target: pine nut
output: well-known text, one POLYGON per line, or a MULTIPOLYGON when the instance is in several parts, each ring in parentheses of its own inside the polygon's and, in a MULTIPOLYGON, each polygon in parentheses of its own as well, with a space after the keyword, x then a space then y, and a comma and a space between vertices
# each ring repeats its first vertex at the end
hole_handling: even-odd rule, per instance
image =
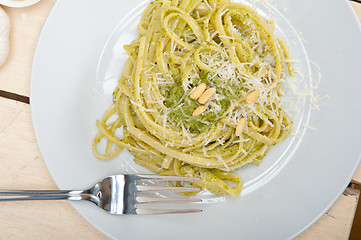
POLYGON ((194 111, 192 115, 195 117, 200 115, 201 114, 205 111, 206 111, 207 107, 203 105, 202 105, 198 107, 197 107, 195 111, 194 111))
POLYGON ((270 132, 273 128, 272 129, 271 125, 268 125, 265 131, 266 132, 270 132))
POLYGON ((256 101, 260 94, 260 91, 258 90, 256 90, 247 95, 246 100, 246 101, 248 104, 252 104, 256 101))
POLYGON ((241 118, 238 122, 237 124, 236 131, 236 136, 240 136, 242 133, 245 127, 246 121, 246 119, 245 118, 241 118))
POLYGON ((190 98, 194 99, 198 99, 203 93, 206 89, 207 86, 206 83, 202 83, 200 84, 194 89, 190 95, 190 98))
POLYGON ((216 88, 210 88, 208 89, 200 96, 198 101, 200 102, 198 103, 204 104, 211 98, 216 91, 216 88))

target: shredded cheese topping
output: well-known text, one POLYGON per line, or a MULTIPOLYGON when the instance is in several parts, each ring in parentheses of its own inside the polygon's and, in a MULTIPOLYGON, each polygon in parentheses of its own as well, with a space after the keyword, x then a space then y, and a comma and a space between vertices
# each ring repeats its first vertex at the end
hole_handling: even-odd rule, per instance
POLYGON ((249 164, 259 165, 270 148, 284 139, 292 132, 292 123, 283 109, 281 98, 284 93, 282 86, 287 70, 293 76, 292 60, 285 44, 274 36, 274 20, 265 21, 250 7, 237 3, 231 3, 227 0, 158 0, 150 3, 143 13, 138 27, 139 38, 124 47, 129 56, 118 85, 113 94, 113 104, 105 113, 102 120, 97 122, 99 132, 93 141, 93 153, 101 159, 110 159, 126 149, 135 156, 135 162, 160 174, 201 177, 202 181, 191 183, 198 187, 207 189, 216 194, 237 196, 242 188, 242 182, 238 176, 230 171, 249 164), (190 95, 199 85, 206 83, 209 96, 200 101, 190 95), (96 146, 102 138, 106 138, 108 143, 104 154, 100 154, 96 146), (115 135, 116 130, 123 127, 123 139, 115 135), (119 118, 111 122, 106 120, 115 115, 119 118))

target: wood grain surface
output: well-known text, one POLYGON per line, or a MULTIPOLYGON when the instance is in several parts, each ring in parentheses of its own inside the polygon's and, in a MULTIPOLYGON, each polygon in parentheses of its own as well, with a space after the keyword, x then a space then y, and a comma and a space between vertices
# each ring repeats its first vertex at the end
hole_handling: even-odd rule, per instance
MULTIPOLYGON (((30 110, 30 106, 25 103, 0 97, 0 188, 7 189, 56 189, 56 186, 48 172, 39 150, 33 130, 30 110)), ((75 211, 67 201, 34 201, 32 202, 5 202, 0 204, 0 239, 108 239, 87 222, 75 211)), ((0 68, 0 90, 28 97, 29 93, 31 67, 33 55, 41 28, 55 0, 43 0, 31 7, 16 9, 3 7, 10 17, 12 26, 11 31, 11 46, 10 55, 6 64, 0 68)), ((359 192, 348 188, 326 215, 307 231, 297 238, 299 239, 348 239, 358 199, 359 192)), ((361 183, 361 169, 360 168, 353 179, 354 183, 361 183)), ((352 3, 352 4, 361 20, 361 9, 360 4, 352 3)))
POLYGON ((56 0, 43 0, 36 4, 25 8, 17 8, 3 7, 3 8, 9 16, 11 21, 10 40, 10 53, 6 63, 0 68, 0 90, 2 90, 26 96, 29 96, 30 88, 30 77, 32 61, 38 38, 44 22, 56 0))

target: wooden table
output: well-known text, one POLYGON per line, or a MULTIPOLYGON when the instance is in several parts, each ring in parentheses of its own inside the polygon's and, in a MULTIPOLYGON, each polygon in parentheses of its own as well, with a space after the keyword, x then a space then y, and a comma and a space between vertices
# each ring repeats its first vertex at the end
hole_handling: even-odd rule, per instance
MULTIPOLYGON (((4 7, 12 22, 11 35, 11 52, 6 64, 0 68, 0 182, 0 188, 5 189, 58 189, 49 174, 39 151, 33 129, 30 111, 29 99, 30 74, 33 55, 41 28, 55 0, 43 0, 34 6, 18 9, 4 7)), ((67 201, 45 201, 33 202, 5 202, 0 204, 0 239, 106 239, 106 237, 87 222, 75 211, 67 201)), ((360 192, 350 186, 323 218, 307 231, 297 239, 348 239, 360 192)), ((361 184, 361 168, 353 178, 353 184, 361 184)), ((354 8, 361 20, 361 4, 351 3, 354 8)))

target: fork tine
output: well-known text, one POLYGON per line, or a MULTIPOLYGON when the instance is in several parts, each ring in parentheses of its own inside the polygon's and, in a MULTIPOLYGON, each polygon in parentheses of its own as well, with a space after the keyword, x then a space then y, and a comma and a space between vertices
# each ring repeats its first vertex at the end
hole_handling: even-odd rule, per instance
POLYGON ((201 190, 201 189, 190 187, 176 187, 158 186, 137 186, 137 190, 140 192, 197 192, 201 190))
POLYGON ((154 180, 171 181, 201 181, 201 178, 191 177, 175 176, 171 176, 153 175, 142 174, 140 175, 135 175, 138 177, 142 180, 154 180))
POLYGON ((136 197, 136 201, 141 204, 144 203, 144 204, 149 203, 187 203, 196 202, 200 202, 202 201, 201 199, 191 198, 169 198, 151 197, 136 197))
POLYGON ((202 210, 200 209, 137 209, 136 212, 137 214, 142 215, 151 215, 168 214, 172 214, 187 213, 191 213, 202 212, 202 210))

